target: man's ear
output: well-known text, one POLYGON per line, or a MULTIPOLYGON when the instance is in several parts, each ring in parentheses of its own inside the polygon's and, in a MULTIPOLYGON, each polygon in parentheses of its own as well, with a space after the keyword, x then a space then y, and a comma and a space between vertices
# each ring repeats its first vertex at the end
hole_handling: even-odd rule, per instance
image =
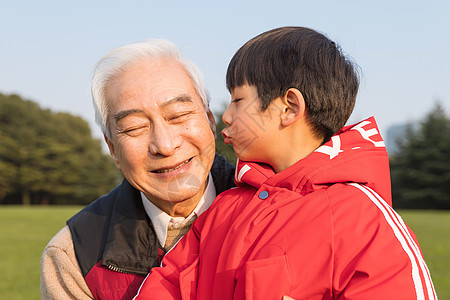
POLYGON ((215 140, 216 138, 216 125, 214 116, 210 109, 208 108, 207 110, 207 114, 209 122, 210 127, 214 135, 215 140))
POLYGON ((120 171, 120 164, 115 152, 115 148, 113 143, 104 133, 103 137, 104 135, 105 142, 106 142, 111 156, 113 157, 116 166, 120 171))
POLYGON ((306 111, 306 107, 304 99, 302 93, 298 89, 294 88, 290 88, 284 95, 282 99, 284 107, 281 116, 281 126, 288 126, 296 122, 300 118, 304 117, 306 111))

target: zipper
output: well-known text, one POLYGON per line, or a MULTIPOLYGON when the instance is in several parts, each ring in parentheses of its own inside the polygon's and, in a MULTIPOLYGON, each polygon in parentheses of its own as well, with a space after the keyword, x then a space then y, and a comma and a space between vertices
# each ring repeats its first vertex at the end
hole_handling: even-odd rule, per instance
POLYGON ((148 273, 146 272, 132 271, 121 268, 115 266, 109 265, 105 266, 110 270, 121 273, 128 274, 132 275, 147 276, 148 273))

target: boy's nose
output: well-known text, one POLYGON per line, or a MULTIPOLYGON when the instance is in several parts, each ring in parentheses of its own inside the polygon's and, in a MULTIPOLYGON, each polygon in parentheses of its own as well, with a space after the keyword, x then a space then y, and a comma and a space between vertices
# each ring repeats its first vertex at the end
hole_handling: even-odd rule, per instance
POLYGON ((232 122, 232 113, 231 111, 232 109, 230 104, 223 114, 222 117, 223 122, 227 125, 230 126, 232 122))

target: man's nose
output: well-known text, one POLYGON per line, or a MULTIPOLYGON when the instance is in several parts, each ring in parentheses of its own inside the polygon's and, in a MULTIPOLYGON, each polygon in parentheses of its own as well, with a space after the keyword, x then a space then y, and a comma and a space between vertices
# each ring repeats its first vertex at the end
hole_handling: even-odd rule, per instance
POLYGON ((149 150, 152 155, 156 155, 169 156, 173 155, 176 151, 181 146, 182 142, 182 138, 179 133, 174 126, 172 126, 165 124, 160 124, 153 127, 150 138, 150 143, 149 150))

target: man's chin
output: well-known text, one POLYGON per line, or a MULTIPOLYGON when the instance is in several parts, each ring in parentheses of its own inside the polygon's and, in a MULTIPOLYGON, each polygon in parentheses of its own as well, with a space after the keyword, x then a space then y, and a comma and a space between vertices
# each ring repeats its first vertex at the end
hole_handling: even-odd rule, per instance
POLYGON ((182 194, 180 195, 187 194, 192 195, 200 190, 204 182, 199 179, 200 176, 189 173, 185 173, 182 177, 174 180, 170 180, 166 186, 168 194, 182 194))
POLYGON ((195 202, 197 202, 191 199, 195 198, 199 198, 198 199, 202 196, 203 192, 202 186, 187 186, 181 185, 183 186, 177 186, 177 188, 175 189, 170 189, 167 191, 167 195, 168 201, 172 202, 173 203, 177 203, 186 202, 186 205, 189 205, 189 201, 191 200, 195 202))

